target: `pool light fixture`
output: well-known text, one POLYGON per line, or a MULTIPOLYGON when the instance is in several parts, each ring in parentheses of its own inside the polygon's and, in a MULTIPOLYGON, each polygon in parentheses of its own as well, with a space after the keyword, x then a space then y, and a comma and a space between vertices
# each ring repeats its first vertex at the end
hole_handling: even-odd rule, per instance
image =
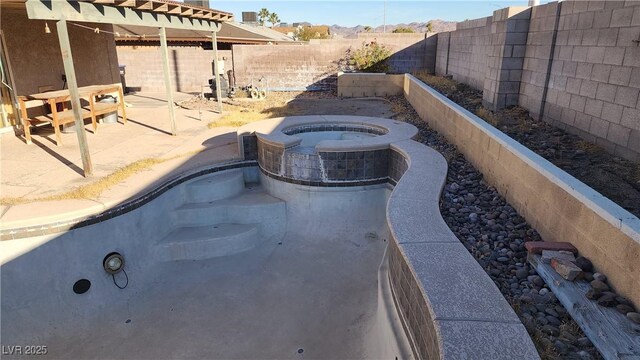
POLYGON ((114 252, 109 254, 104 258, 103 263, 104 270, 108 273, 112 275, 116 274, 123 270, 124 264, 124 259, 122 255, 118 253, 114 252))

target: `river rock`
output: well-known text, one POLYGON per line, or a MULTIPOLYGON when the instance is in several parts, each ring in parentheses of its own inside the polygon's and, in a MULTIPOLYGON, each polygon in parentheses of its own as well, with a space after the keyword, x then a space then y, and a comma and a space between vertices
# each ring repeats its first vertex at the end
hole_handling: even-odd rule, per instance
POLYGON ((640 324, 640 313, 634 312, 631 312, 626 314, 626 316, 634 322, 640 324))
POLYGON ((609 290, 609 286, 604 282, 596 279, 597 280, 593 280, 590 284, 593 289, 599 291, 603 292, 609 290))
POLYGON ((634 311, 634 309, 633 307, 626 304, 619 304, 615 307, 618 311, 619 312, 626 315, 628 313, 630 313, 634 311))
POLYGON ((590 272, 593 268, 593 266, 590 260, 582 256, 578 256, 575 261, 575 264, 579 267, 584 271, 586 272, 590 272))
POLYGON ((607 281, 607 277, 604 274, 597 272, 593 274, 594 279, 602 282, 606 282, 607 281))
POLYGON ((616 306, 617 303, 615 299, 615 296, 610 294, 603 294, 597 301, 598 305, 606 307, 611 307, 616 306))

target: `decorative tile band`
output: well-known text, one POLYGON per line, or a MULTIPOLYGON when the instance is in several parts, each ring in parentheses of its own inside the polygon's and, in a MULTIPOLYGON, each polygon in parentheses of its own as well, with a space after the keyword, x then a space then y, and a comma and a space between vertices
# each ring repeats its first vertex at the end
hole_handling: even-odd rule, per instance
POLYGON ((117 217, 140 207, 178 185, 198 177, 216 172, 247 167, 257 166, 257 162, 254 160, 236 162, 218 165, 196 171, 192 173, 182 174, 178 175, 173 178, 168 180, 151 191, 118 206, 107 210, 99 214, 75 218, 68 220, 33 226, 0 230, 0 241, 17 239, 59 233, 91 225, 117 217))
POLYGON ((388 130, 383 128, 364 125, 346 124, 307 124, 309 125, 294 126, 282 130, 283 133, 287 135, 292 135, 301 133, 314 132, 334 131, 359 132, 371 134, 380 136, 388 133, 388 130))
MULTIPOLYGON (((265 172, 284 181, 293 182, 305 181, 306 183, 357 182, 375 181, 382 178, 390 178, 396 183, 407 168, 407 163, 402 155, 391 149, 386 149, 355 151, 321 152, 315 153, 312 149, 300 148, 288 149, 263 142, 257 139, 257 158, 260 168, 265 172)), ((245 156, 253 157, 250 146, 251 140, 245 135, 245 156)))
POLYGON ((420 359, 437 359, 441 358, 439 353, 438 338, 433 320, 430 315, 426 301, 420 290, 419 286, 410 269, 406 261, 403 257, 395 241, 389 241, 389 279, 391 286, 393 295, 397 305, 399 314, 411 343, 414 353, 420 359))
POLYGON ((300 185, 319 187, 345 187, 362 186, 375 185, 380 184, 389 183, 395 186, 395 183, 391 182, 389 178, 387 177, 377 179, 365 180, 358 180, 335 182, 309 181, 311 180, 300 180, 282 177, 268 172, 261 168, 260 167, 260 171, 265 175, 280 181, 300 185))

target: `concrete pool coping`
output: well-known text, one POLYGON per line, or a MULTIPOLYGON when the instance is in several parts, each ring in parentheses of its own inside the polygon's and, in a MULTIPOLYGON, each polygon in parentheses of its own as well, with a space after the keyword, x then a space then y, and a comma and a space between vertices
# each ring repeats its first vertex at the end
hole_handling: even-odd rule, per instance
MULTIPOLYGON (((398 141, 411 138, 417 134, 417 128, 406 123, 389 119, 372 117, 345 115, 309 115, 305 116, 294 116, 275 118, 245 125, 238 129, 239 139, 247 135, 255 135, 262 141, 277 146, 288 148, 299 144, 302 140, 294 135, 288 135, 284 133, 287 129, 299 126, 308 126, 330 124, 341 124, 368 127, 374 127, 386 130, 385 134, 363 139, 337 140, 323 140, 315 146, 317 151, 330 152, 357 150, 362 151, 382 149, 388 148, 389 144, 398 141)), ((242 141, 238 142, 241 150, 243 147, 242 141)))
POLYGON ((411 140, 391 144, 392 149, 401 153, 408 162, 408 169, 400 179, 391 194, 387 205, 387 220, 394 240, 390 245, 390 278, 393 290, 415 349, 421 358, 533 359, 540 358, 524 326, 491 279, 446 225, 440 213, 439 200, 447 176, 447 164, 442 155, 430 148, 411 140))

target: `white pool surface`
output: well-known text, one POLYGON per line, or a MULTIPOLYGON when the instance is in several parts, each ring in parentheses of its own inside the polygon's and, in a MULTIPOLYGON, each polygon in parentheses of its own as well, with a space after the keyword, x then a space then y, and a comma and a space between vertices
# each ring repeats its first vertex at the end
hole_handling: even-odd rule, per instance
MULTIPOLYGON (((193 182, 184 189, 177 188, 135 211, 148 220, 128 222, 129 213, 108 221, 113 223, 81 228, 48 240, 45 244, 3 265, 2 272, 2 345, 35 344, 48 345, 48 359, 360 359, 394 356, 410 357, 404 334, 381 313, 382 304, 380 300, 379 273, 389 236, 385 218, 385 206, 389 192, 387 185, 346 188, 314 188, 290 184, 263 177, 260 184, 250 184, 236 191, 238 177, 234 173, 193 182), (155 217, 161 219, 175 193, 179 194, 178 208, 193 222, 207 221, 208 226, 219 226, 212 217, 218 216, 220 221, 233 223, 233 212, 237 210, 247 218, 276 213, 279 207, 287 212, 283 224, 284 235, 277 235, 280 230, 261 223, 237 224, 226 232, 252 237, 251 249, 229 248, 228 256, 208 251, 207 239, 180 238, 185 234, 199 234, 193 228, 204 224, 183 224, 175 213, 168 217, 176 222, 152 238, 127 237, 126 226, 139 226, 155 217), (130 284, 123 290, 117 289, 99 264, 77 260, 76 255, 85 253, 89 259, 112 249, 123 252, 130 284), (76 295, 71 289, 75 279, 87 276, 93 286, 86 294, 76 295), (202 190, 220 181, 231 192, 228 196, 202 190), (133 242, 147 242, 135 245, 157 249, 143 254, 127 246, 133 242), (57 256, 66 256, 64 263, 56 262, 57 256), (207 214, 199 218, 194 211, 207 214)), ((122 284, 123 276, 115 277, 122 284)))

